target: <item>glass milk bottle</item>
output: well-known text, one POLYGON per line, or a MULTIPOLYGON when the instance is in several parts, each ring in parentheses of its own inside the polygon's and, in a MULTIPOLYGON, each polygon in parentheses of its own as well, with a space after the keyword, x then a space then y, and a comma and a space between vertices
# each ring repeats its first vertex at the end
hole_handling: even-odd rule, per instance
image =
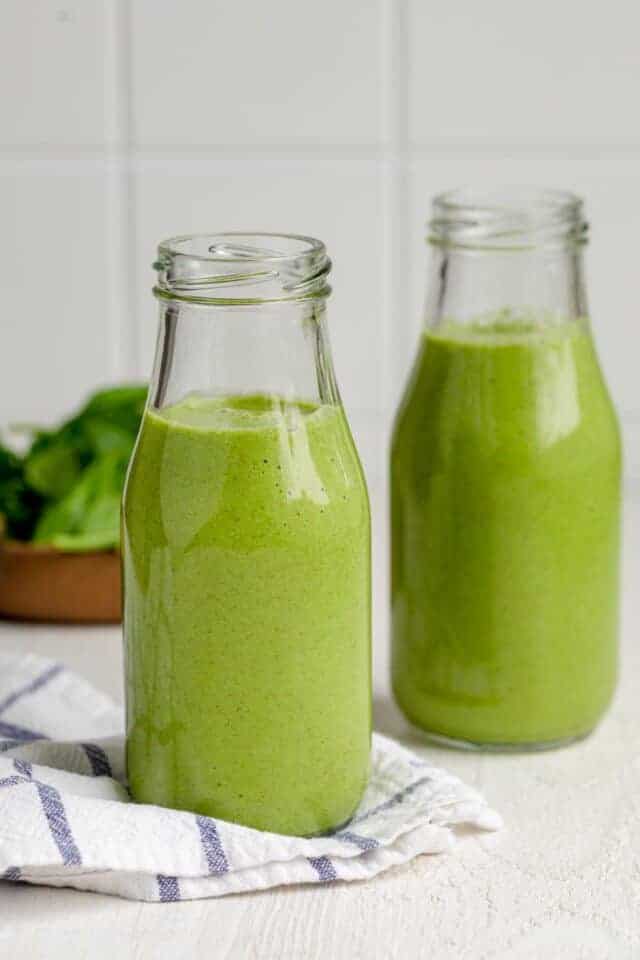
POLYGON ((392 451, 392 554, 393 690, 408 720, 434 738, 461 745, 503 749, 541 749, 585 736, 596 725, 610 701, 616 683, 621 459, 618 424, 594 348, 588 316, 582 258, 587 231, 580 199, 558 191, 514 190, 494 193, 456 192, 435 198, 430 237, 433 253, 425 322, 415 363, 395 424, 392 451))
POLYGON ((326 328, 329 262, 323 243, 309 238, 280 235, 221 234, 175 238, 159 245, 156 294, 160 304, 160 328, 148 403, 130 468, 123 502, 124 625, 126 659, 127 761, 130 789, 135 800, 181 808, 275 832, 306 835, 322 833, 345 823, 359 802, 368 776, 370 741, 370 519, 366 485, 335 382, 326 328))

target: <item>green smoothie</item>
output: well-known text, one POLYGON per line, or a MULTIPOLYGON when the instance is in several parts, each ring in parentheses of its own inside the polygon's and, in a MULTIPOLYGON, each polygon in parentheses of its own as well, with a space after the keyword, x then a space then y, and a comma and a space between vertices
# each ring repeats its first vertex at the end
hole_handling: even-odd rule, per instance
POLYGON ((368 777, 370 742, 370 525, 367 489, 344 415, 340 406, 287 402, 276 396, 203 397, 194 395, 173 406, 146 413, 126 486, 123 516, 127 705, 127 757, 130 788, 134 799, 189 810, 275 832, 305 835, 322 833, 346 822, 361 798, 368 777))
POLYGON ((433 734, 460 741, 503 745, 543 744, 582 736, 593 728, 610 701, 616 682, 620 505, 620 444, 616 418, 602 377, 587 323, 519 323, 495 321, 468 325, 442 324, 426 334, 395 428, 392 458, 392 531, 393 685, 396 699, 410 721, 433 734))

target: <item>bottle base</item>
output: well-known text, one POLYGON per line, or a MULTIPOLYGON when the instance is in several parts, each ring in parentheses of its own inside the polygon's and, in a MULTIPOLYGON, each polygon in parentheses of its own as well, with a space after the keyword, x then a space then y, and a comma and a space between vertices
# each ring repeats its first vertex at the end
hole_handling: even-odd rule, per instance
POLYGON ((425 730, 410 722, 411 729, 420 739, 437 746, 467 752, 475 752, 505 754, 534 753, 550 751, 566 747, 584 740, 590 736, 595 727, 583 732, 550 740, 515 742, 490 742, 452 737, 435 732, 425 730))

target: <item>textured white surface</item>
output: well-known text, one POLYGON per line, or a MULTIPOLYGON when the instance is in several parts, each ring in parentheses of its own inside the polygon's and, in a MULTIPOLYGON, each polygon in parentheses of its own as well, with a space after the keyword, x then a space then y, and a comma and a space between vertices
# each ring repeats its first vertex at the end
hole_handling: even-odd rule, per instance
MULTIPOLYGON (((0 955, 17 960, 90 960, 170 960, 203 957, 225 960, 407 960, 419 957, 447 960, 629 960, 640 955, 640 753, 640 645, 637 640, 640 623, 640 501, 626 504, 624 635, 621 681, 614 707, 591 739, 565 750, 530 756, 498 756, 466 754, 416 745, 387 696, 384 599, 379 597, 376 661, 376 720, 378 728, 399 738, 479 788, 504 817, 508 828, 499 835, 463 839, 453 856, 421 858, 370 882, 236 896, 224 900, 160 905, 137 904, 95 895, 0 884, 0 955)), ((119 631, 114 629, 74 630, 3 625, 0 634, 1 649, 27 649, 61 658, 115 696, 121 691, 119 631)), ((384 590, 386 557, 381 538, 375 589, 384 590)))

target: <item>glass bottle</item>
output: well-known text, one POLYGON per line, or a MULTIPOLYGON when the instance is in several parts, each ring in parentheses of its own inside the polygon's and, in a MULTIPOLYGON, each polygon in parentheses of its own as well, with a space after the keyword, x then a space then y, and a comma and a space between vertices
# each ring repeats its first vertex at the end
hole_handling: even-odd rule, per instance
POLYGON ((170 239, 159 246, 155 293, 160 302, 160 328, 148 403, 129 471, 123 502, 123 552, 128 778, 135 800, 180 808, 279 833, 309 835, 329 831, 347 820, 360 800, 368 775, 370 740, 370 518, 366 485, 334 379, 326 325, 329 261, 323 243, 309 238, 279 235, 223 234, 170 239))
POLYGON ((609 704, 616 683, 621 456, 618 424, 592 342, 583 275, 582 250, 588 234, 580 199, 559 191, 513 190, 482 193, 461 190, 435 198, 430 238, 434 249, 425 325, 414 367, 396 419, 392 447, 392 673, 395 698, 408 719, 433 738, 460 745, 504 749, 540 749, 582 737, 593 728, 609 704))

